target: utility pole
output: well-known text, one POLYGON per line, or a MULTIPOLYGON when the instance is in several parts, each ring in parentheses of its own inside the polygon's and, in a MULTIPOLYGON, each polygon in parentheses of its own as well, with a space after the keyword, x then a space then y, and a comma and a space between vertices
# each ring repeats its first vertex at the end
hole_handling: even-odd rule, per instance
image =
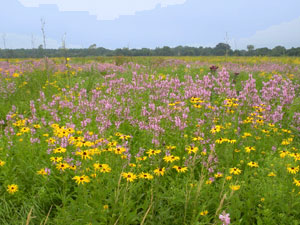
POLYGON ((3 32, 2 36, 4 49, 6 49, 6 34, 4 33, 3 32))
POLYGON ((3 43, 4 49, 4 53, 7 63, 9 63, 8 55, 6 43, 6 33, 3 33, 2 36, 3 43))
POLYGON ((42 17, 41 19, 41 29, 43 37, 43 46, 45 50, 46 48, 46 43, 45 28, 45 21, 42 17))
POLYGON ((62 49, 64 49, 65 51, 66 47, 66 41, 65 43, 66 37, 66 31, 62 37, 62 49))
POLYGON ((45 69, 47 76, 49 82, 50 78, 50 77, 48 69, 48 60, 46 56, 46 42, 45 27, 45 21, 42 17, 41 19, 41 29, 43 37, 43 47, 44 57, 45 65, 45 69))
POLYGON ((62 44, 61 48, 63 52, 63 57, 65 58, 65 62, 67 65, 67 61, 66 48, 66 31, 62 37, 62 44))
POLYGON ((35 39, 33 34, 31 34, 31 44, 33 50, 35 47, 35 39))
MULTIPOLYGON (((228 46, 229 44, 228 34, 226 31, 225 40, 225 42, 228 46)), ((230 49, 226 48, 226 52, 225 55, 227 59, 228 54, 228 50, 230 49)))

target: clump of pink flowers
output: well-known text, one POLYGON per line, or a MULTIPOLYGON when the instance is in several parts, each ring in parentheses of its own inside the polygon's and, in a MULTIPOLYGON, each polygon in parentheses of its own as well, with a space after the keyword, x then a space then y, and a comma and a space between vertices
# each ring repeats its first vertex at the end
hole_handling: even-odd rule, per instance
POLYGON ((227 225, 230 224, 230 214, 225 212, 224 210, 222 213, 222 214, 219 215, 219 219, 223 222, 223 225, 227 225))

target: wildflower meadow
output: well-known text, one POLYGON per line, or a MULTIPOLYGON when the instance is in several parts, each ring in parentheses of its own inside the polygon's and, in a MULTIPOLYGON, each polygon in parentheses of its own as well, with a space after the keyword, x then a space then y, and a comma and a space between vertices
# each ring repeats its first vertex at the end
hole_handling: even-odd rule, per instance
POLYGON ((12 224, 117 225, 142 225, 259 224, 263 225, 300 224, 300 67, 300 58, 236 57, 95 57, 87 58, 0 59, 0 224, 12 224))

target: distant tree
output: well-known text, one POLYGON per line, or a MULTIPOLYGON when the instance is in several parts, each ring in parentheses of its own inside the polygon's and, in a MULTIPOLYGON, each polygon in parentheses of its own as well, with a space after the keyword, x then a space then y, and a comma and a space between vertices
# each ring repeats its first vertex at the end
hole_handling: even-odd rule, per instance
POLYGON ((300 56, 300 47, 296 48, 294 48, 294 47, 286 51, 287 55, 290 56, 300 56))
POLYGON ((195 48, 186 46, 182 48, 182 52, 181 55, 184 56, 194 56, 195 54, 195 48))
POLYGON ((234 50, 232 54, 232 55, 237 56, 242 56, 242 52, 239 50, 234 50))
POLYGON ((89 46, 88 49, 96 49, 97 47, 97 45, 95 44, 93 44, 89 46))
POLYGON ((183 49, 182 51, 183 47, 183 46, 180 45, 180 46, 175 47, 173 50, 175 56, 181 56, 182 54, 183 49))
POLYGON ((166 46, 164 46, 161 50, 162 57, 163 56, 172 56, 173 54, 172 49, 170 47, 166 46))
MULTIPOLYGON (((113 50, 107 49, 102 47, 96 48, 95 45, 90 46, 90 48, 80 49, 68 49, 64 54, 63 48, 65 45, 63 38, 62 47, 59 49, 45 49, 43 44, 39 45, 37 49, 4 49, 0 50, 0 58, 10 58, 14 57, 19 58, 39 58, 47 56, 48 57, 59 57, 63 56, 68 57, 75 57, 98 56, 195 56, 226 55, 226 50, 229 55, 240 56, 249 56, 249 50, 236 50, 232 51, 229 45, 225 43, 219 43, 215 48, 207 47, 199 47, 179 46, 172 48, 165 46, 161 48, 150 49, 146 48, 138 49, 120 48, 113 50)), ((271 50, 267 48, 260 48, 253 50, 251 55, 260 56, 280 56, 284 55, 291 56, 300 56, 300 47, 296 48, 286 49, 282 46, 277 46, 271 50)), ((1 41, 1 34, 0 36, 0 43, 1 41)))
POLYGON ((274 47, 271 51, 271 55, 274 56, 278 56, 285 55, 286 51, 285 47, 281 46, 278 46, 274 47))
POLYGON ((255 47, 253 46, 255 45, 247 45, 247 49, 249 53, 250 52, 253 51, 255 47))
POLYGON ((259 48, 255 50, 255 55, 258 56, 266 56, 270 54, 271 50, 267 48, 259 48))
POLYGON ((142 48, 140 52, 141 55, 144 56, 150 56, 151 54, 151 50, 147 48, 142 48))
POLYGON ((231 50, 231 48, 229 44, 224 43, 221 43, 217 44, 213 50, 214 55, 221 56, 226 55, 227 52, 228 54, 231 50))
POLYGON ((114 51, 116 56, 124 56, 123 51, 121 48, 116 48, 118 49, 114 49, 116 50, 114 51))
POLYGON ((123 48, 122 51, 123 55, 126 56, 131 56, 131 50, 130 52, 129 48, 123 48))
POLYGON ((253 56, 254 54, 254 49, 255 49, 254 45, 250 45, 252 44, 248 45, 247 46, 247 51, 248 49, 247 55, 249 56, 253 56))

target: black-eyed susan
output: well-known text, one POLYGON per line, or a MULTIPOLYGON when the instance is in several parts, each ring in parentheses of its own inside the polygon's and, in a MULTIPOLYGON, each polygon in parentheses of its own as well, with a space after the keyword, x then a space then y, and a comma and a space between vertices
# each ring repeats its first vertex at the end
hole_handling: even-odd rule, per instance
POLYGON ((230 168, 229 172, 230 170, 230 174, 238 175, 241 174, 242 170, 239 169, 239 168, 233 167, 235 168, 230 168))
POLYGON ((137 176, 131 172, 125 173, 127 172, 123 172, 122 175, 122 177, 126 179, 127 181, 132 182, 136 179, 137 179, 137 176))
POLYGON ((117 147, 113 149, 115 154, 119 154, 119 155, 125 152, 126 150, 126 148, 122 147, 117 147))
POLYGON ((288 172, 292 174, 295 174, 299 172, 299 166, 295 167, 287 167, 288 172))
POLYGON ((20 132, 24 133, 28 133, 30 130, 30 128, 26 127, 24 127, 20 129, 20 132))
POLYGON ((106 169, 110 170, 110 168, 108 164, 104 164, 94 163, 93 166, 95 171, 100 171, 100 173, 102 169, 106 169))
POLYGON ((47 144, 53 144, 57 141, 53 138, 50 138, 45 141, 49 143, 47 144))
POLYGON ((218 172, 215 174, 214 175, 215 178, 219 178, 223 177, 223 173, 219 172, 218 172))
POLYGON ((61 162, 63 159, 63 157, 50 157, 50 160, 53 162, 61 162))
POLYGON ((258 163, 252 161, 247 164, 247 165, 251 167, 251 168, 255 167, 255 168, 259 167, 258 163))
POLYGON ((198 109, 202 108, 202 105, 200 104, 194 104, 192 105, 196 108, 200 108, 198 109))
POLYGON ((4 161, 0 160, 0 165, 1 167, 5 165, 6 162, 4 161))
POLYGON ((197 147, 192 146, 188 146, 189 147, 186 147, 187 152, 188 150, 188 154, 195 153, 200 149, 197 147))
POLYGON ((235 144, 236 143, 236 139, 227 139, 227 142, 231 144, 235 144))
POLYGON ((255 121, 257 124, 262 125, 264 124, 264 120, 263 119, 259 119, 255 121))
POLYGON ((285 158, 288 154, 289 156, 289 151, 282 150, 284 151, 280 151, 280 157, 283 158, 285 158))
POLYGON ((162 150, 157 150, 149 149, 146 153, 150 158, 152 155, 156 155, 160 153, 161 151, 162 150))
POLYGON ((207 185, 208 185, 213 183, 214 182, 210 179, 205 182, 207 185))
POLYGON ((202 216, 206 216, 208 214, 208 210, 203 210, 205 211, 201 211, 200 214, 202 216))
POLYGON ((129 135, 122 135, 118 138, 122 140, 127 140, 133 137, 129 135))
POLYGON ((95 145, 93 142, 89 141, 84 141, 82 142, 84 147, 91 147, 95 145))
POLYGON ((245 132, 244 133, 242 137, 243 138, 251 137, 253 135, 251 133, 245 132))
POLYGON ((143 156, 141 157, 137 157, 137 159, 136 157, 137 161, 145 161, 147 158, 147 156, 143 156))
POLYGON ((224 178, 228 181, 232 179, 232 176, 227 176, 224 178))
POLYGON ((192 138, 192 141, 203 141, 204 139, 203 138, 198 136, 199 137, 196 137, 192 138))
POLYGON ((92 159, 91 155, 89 150, 86 150, 82 151, 78 151, 74 154, 79 155, 82 157, 80 158, 85 160, 88 159, 92 159))
POLYGON ((230 185, 230 189, 234 191, 236 191, 240 189, 240 185, 230 185))
POLYGON ((84 141, 84 138, 79 136, 80 137, 76 136, 71 136, 71 138, 70 136, 68 140, 70 144, 75 144, 73 143, 84 141))
POLYGON ((186 172, 188 169, 187 167, 183 167, 175 165, 175 166, 172 167, 177 171, 177 172, 182 173, 186 172))
POLYGON ((144 179, 150 180, 153 179, 153 175, 150 175, 152 174, 142 172, 142 173, 139 174, 139 178, 144 179))
POLYGON ((180 157, 171 155, 168 155, 164 157, 163 160, 167 162, 172 162, 180 160, 180 157))
POLYGON ((248 153, 252 152, 250 151, 255 151, 256 150, 255 147, 247 146, 246 148, 245 146, 245 151, 248 153))
POLYGON ((75 146, 79 148, 81 148, 83 145, 84 141, 78 141, 74 143, 75 146))
POLYGON ((282 139, 281 145, 289 145, 291 142, 289 140, 285 139, 283 141, 282 139))
POLYGON ((100 169, 100 172, 103 173, 107 173, 111 172, 111 168, 108 166, 109 167, 104 167, 100 169))
POLYGON ((294 182, 293 182, 296 186, 300 187, 300 180, 298 180, 294 178, 294 182))
POLYGON ((273 172, 271 172, 267 175, 270 177, 275 177, 277 175, 273 172))
POLYGON ((61 163, 61 162, 57 164, 56 167, 57 169, 63 171, 69 168, 69 164, 67 163, 63 163, 65 162, 61 163))
POLYGON ((80 184, 89 183, 90 182, 90 178, 88 176, 84 175, 80 176, 76 176, 71 179, 75 180, 75 182, 79 185, 80 184))
POLYGON ((161 168, 158 168, 154 170, 155 175, 159 176, 163 176, 165 172, 165 167, 161 168))
POLYGON ((210 132, 213 134, 217 133, 221 131, 221 126, 217 125, 211 129, 210 132))
POLYGON ((54 148, 53 153, 65 153, 66 152, 66 148, 60 147, 59 147, 55 149, 54 148))
POLYGON ((76 168, 78 167, 74 164, 75 165, 71 165, 70 164, 69 169, 74 170, 78 169, 76 168))
POLYGON ((9 194, 13 194, 18 191, 18 185, 14 184, 9 185, 7 187, 7 191, 9 194))
POLYGON ((112 141, 108 143, 108 146, 111 147, 116 147, 118 143, 116 141, 112 141))
POLYGON ((216 140, 215 143, 221 144, 227 140, 228 139, 222 138, 220 138, 216 140))
POLYGON ((47 173, 44 168, 38 171, 37 172, 38 175, 44 175, 42 176, 47 175, 47 173))
POLYGON ((176 146, 174 146, 168 145, 170 146, 166 146, 167 151, 168 150, 172 150, 176 149, 176 146))

